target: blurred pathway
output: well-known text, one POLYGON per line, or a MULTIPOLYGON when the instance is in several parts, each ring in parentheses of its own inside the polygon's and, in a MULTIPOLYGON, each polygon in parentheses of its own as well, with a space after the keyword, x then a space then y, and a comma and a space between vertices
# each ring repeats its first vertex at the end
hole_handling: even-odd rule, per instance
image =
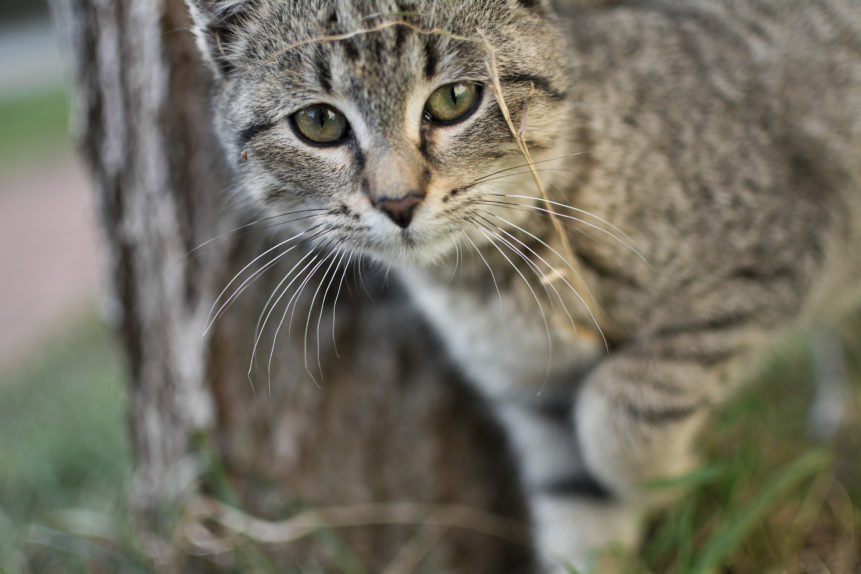
POLYGON ((0 180, 0 371, 31 355, 38 349, 38 343, 55 333, 61 332, 65 321, 96 301, 98 271, 89 184, 83 169, 71 157, 38 169, 34 168, 0 180))

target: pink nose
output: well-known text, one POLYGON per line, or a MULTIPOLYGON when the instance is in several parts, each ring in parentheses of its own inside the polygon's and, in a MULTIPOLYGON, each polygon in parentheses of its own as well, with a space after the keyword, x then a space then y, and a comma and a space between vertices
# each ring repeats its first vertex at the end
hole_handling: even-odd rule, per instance
POLYGON ((396 199, 382 198, 375 202, 375 207, 383 212, 398 226, 405 229, 410 225, 415 208, 421 203, 423 198, 416 195, 409 195, 405 197, 396 199))

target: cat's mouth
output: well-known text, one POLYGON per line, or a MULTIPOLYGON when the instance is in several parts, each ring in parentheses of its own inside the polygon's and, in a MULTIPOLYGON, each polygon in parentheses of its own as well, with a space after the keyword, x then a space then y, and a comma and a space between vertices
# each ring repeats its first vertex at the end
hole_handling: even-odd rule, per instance
POLYGON ((370 233, 364 238, 362 250, 373 258, 386 265, 402 265, 410 267, 427 267, 438 263, 454 251, 453 233, 447 233, 429 228, 425 225, 412 225, 398 230, 388 229, 381 233, 370 233))

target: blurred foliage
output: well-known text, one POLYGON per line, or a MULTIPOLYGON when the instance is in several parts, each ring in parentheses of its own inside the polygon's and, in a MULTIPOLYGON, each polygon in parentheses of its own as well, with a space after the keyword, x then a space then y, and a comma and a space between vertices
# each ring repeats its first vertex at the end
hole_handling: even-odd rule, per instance
POLYGON ((0 175, 23 164, 28 166, 39 165, 67 151, 71 145, 71 139, 69 135, 69 107, 67 94, 60 85, 42 92, 19 97, 0 100, 0 175))
POLYGON ((130 450, 126 432, 125 399, 120 362, 104 328, 95 318, 89 316, 75 324, 68 336, 51 344, 19 371, 0 373, 0 572, 17 573, 89 572, 84 557, 91 552, 82 538, 69 535, 76 532, 90 536, 114 538, 123 517, 124 486, 130 469, 130 450))

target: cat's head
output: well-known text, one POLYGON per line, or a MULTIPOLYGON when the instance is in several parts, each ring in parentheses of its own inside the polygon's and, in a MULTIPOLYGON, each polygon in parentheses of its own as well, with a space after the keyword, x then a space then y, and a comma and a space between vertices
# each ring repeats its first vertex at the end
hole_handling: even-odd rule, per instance
MULTIPOLYGON (((515 129, 524 129, 535 162, 563 155, 566 131, 568 75, 564 44, 552 11, 543 1, 513 0, 189 0, 199 44, 215 75, 215 103, 217 130, 244 192, 270 215, 278 215, 326 247, 349 247, 388 262, 429 264, 444 257, 465 234, 472 241, 486 243, 490 214, 504 210, 506 219, 522 218, 522 212, 503 208, 508 195, 539 195, 491 86, 497 77, 515 129), (490 47, 496 56, 491 66, 490 47)), ((554 170, 543 170, 544 184, 553 186, 554 170)))

